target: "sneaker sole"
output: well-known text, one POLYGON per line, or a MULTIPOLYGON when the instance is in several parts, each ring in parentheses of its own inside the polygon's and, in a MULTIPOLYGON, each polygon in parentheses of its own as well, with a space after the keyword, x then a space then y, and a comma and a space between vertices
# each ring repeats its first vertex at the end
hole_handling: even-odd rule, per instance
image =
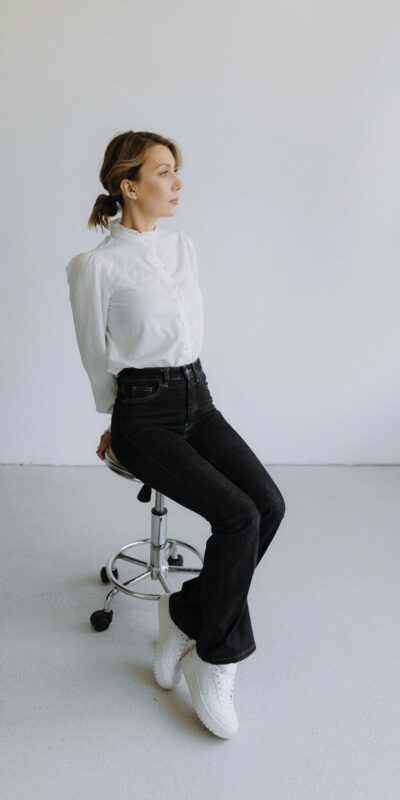
POLYGON ((222 738, 230 739, 237 731, 239 726, 229 730, 221 725, 211 714, 208 710, 201 692, 197 675, 193 666, 191 658, 191 651, 182 658, 181 663, 182 670, 186 679, 195 711, 202 722, 212 733, 222 738))

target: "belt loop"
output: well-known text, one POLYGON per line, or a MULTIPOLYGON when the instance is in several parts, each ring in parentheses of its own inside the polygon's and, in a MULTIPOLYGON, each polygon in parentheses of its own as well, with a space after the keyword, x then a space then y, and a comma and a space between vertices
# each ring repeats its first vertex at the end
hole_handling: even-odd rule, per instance
POLYGON ((162 369, 164 373, 164 386, 167 387, 169 382, 169 368, 167 367, 162 367, 162 369))
POLYGON ((201 382, 201 369, 199 364, 198 363, 198 359, 194 362, 193 363, 193 368, 195 372, 196 378, 196 382, 199 383, 201 382))

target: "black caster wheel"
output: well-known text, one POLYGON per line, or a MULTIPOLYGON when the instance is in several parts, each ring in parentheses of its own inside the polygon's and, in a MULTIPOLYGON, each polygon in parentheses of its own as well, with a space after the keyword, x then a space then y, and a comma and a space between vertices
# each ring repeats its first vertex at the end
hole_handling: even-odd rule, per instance
POLYGON ((107 629, 111 623, 113 614, 112 610, 108 611, 108 612, 103 609, 91 613, 90 621, 93 627, 97 631, 103 631, 107 629))
MULTIPOLYGON (((100 574, 101 581, 105 584, 110 583, 110 582, 107 575, 106 568, 107 567, 102 567, 100 574)), ((112 571, 115 578, 118 579, 118 571, 115 567, 112 571)))
POLYGON ((169 565, 174 566, 183 566, 184 560, 183 561, 183 556, 180 554, 175 558, 171 556, 167 559, 169 565))

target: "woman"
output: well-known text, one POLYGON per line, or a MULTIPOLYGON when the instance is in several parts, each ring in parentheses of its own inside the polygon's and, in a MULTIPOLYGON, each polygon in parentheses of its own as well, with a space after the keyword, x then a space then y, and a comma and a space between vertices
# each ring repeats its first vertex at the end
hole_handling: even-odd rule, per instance
POLYGON ((99 177, 108 194, 98 195, 87 226, 107 228, 110 232, 98 246, 71 259, 67 271, 75 329, 82 362, 90 379, 97 411, 112 414, 110 427, 103 434, 97 452, 101 459, 109 442, 118 460, 136 476, 160 492, 208 520, 212 533, 206 543, 203 567, 199 575, 184 582, 180 590, 162 596, 158 604, 160 632, 153 663, 155 678, 163 688, 173 688, 184 672, 198 717, 216 735, 227 739, 237 732, 239 724, 233 702, 233 686, 238 662, 256 651, 247 598, 254 570, 273 539, 286 510, 282 494, 256 455, 215 406, 199 356, 203 341, 203 308, 196 251, 192 238, 182 231, 158 228, 158 218, 175 216, 182 182, 178 174, 183 159, 176 142, 155 133, 130 131, 115 136, 107 146, 99 177), (121 210, 121 218, 109 222, 121 210))

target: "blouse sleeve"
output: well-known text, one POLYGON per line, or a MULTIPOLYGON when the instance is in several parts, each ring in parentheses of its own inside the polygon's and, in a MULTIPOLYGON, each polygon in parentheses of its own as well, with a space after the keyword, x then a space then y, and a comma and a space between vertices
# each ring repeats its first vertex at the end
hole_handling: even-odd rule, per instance
POLYGON ((83 366, 89 378, 95 402, 96 411, 103 413, 112 413, 117 391, 117 383, 115 375, 107 371, 106 331, 109 296, 108 298, 107 284, 101 264, 93 253, 83 253, 72 258, 66 268, 76 338, 83 366))

